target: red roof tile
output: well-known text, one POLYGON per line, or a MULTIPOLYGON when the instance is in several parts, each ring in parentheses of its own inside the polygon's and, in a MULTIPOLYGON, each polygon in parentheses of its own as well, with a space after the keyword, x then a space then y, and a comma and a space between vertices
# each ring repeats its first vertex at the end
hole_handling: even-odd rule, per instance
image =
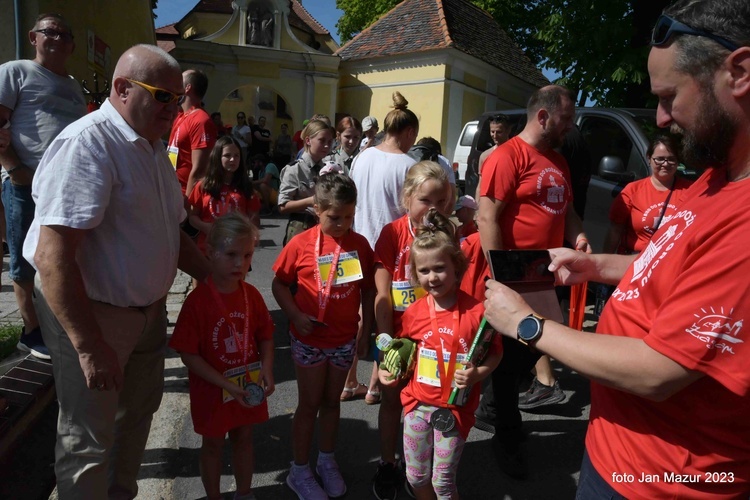
POLYGON ((463 52, 537 86, 542 86, 549 83, 540 71, 489 14, 465 0, 405 0, 351 40, 336 52, 344 61, 359 60, 450 48, 463 52))
POLYGON ((289 18, 289 21, 291 25, 307 31, 312 31, 313 34, 320 35, 328 35, 331 33, 311 16, 308 11, 304 8, 302 4, 295 0, 291 0, 291 6, 289 18))

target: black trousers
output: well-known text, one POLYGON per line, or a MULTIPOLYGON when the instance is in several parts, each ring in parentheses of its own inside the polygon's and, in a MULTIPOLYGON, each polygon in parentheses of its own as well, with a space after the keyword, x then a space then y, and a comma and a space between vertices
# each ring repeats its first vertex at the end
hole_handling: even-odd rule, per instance
POLYGON ((495 440, 511 446, 517 446, 522 439, 522 420, 518 405, 519 386, 522 379, 535 365, 541 356, 539 352, 533 351, 526 346, 514 339, 503 337, 503 357, 497 368, 493 371, 490 384, 485 387, 479 409, 484 415, 495 420, 495 440))

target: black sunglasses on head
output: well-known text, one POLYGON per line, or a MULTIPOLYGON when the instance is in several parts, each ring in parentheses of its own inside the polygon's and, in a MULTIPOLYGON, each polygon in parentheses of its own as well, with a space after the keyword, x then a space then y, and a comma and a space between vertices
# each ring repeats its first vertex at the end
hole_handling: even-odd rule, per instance
POLYGON ((708 38, 718 43, 727 49, 733 52, 739 48, 739 45, 731 41, 707 31, 693 28, 666 15, 662 14, 658 19, 652 32, 651 45, 657 47, 662 46, 668 43, 673 35, 678 34, 684 34, 708 38))

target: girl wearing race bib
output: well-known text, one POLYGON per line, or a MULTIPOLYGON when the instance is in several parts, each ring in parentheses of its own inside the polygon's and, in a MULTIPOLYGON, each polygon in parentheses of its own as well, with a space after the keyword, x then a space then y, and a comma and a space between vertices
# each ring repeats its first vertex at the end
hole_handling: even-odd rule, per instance
MULTIPOLYGON (((401 392, 401 401, 404 407, 404 431, 403 440, 407 479, 418 499, 425 498, 451 499, 458 497, 455 479, 458 465, 465 441, 474 422, 474 411, 478 406, 481 381, 492 372, 502 358, 502 345, 498 336, 493 340, 487 357, 479 367, 468 362, 467 355, 482 318, 483 304, 458 288, 467 263, 458 245, 455 226, 435 209, 430 209, 425 218, 424 223, 416 228, 416 236, 411 245, 409 260, 412 272, 412 281, 417 282, 427 294, 404 311, 400 336, 416 342, 416 359, 413 373, 406 386, 401 392), (464 407, 447 404, 453 388, 464 389, 473 387, 464 407)), ((386 387, 398 384, 385 369, 379 371, 380 382, 386 387)))
MULTIPOLYGON (((375 317, 379 333, 388 333, 393 339, 401 334, 401 317, 409 306, 426 293, 422 287, 413 282, 409 254, 416 229, 420 226, 429 209, 434 208, 446 214, 450 213, 453 207, 452 190, 445 170, 437 163, 430 161, 422 161, 410 167, 401 194, 402 205, 407 214, 384 227, 375 245, 375 281, 377 292, 375 303, 375 317)), ((400 475, 396 469, 396 451, 400 428, 401 406, 399 398, 399 386, 382 389, 379 422, 381 459, 375 479, 376 486, 380 489, 383 483, 389 484, 395 482, 400 475)), ((392 489, 384 487, 383 491, 392 489)))
POLYGON ((225 136, 218 139, 209 157, 209 165, 205 177, 196 184, 188 199, 191 206, 190 217, 190 224, 200 231, 197 242, 200 249, 205 252, 206 237, 216 219, 228 213, 237 211, 247 216, 258 227, 259 223, 260 198, 253 188, 249 178, 239 143, 231 136, 225 136))
POLYGON ((252 433, 253 424, 268 420, 267 397, 274 393, 273 362, 273 322, 259 292, 243 280, 249 269, 259 230, 244 216, 235 212, 219 218, 213 224, 207 239, 207 254, 211 264, 211 277, 188 295, 179 315, 169 346, 180 353, 182 361, 189 369, 191 411, 195 432, 203 436, 200 458, 201 477, 208 499, 221 499, 220 483, 225 435, 229 433, 232 449, 232 461, 236 482, 235 499, 253 499, 251 488, 254 465, 252 433))
POLYGON ((353 181, 343 174, 329 173, 324 169, 315 185, 314 208, 321 223, 290 239, 274 264, 275 277, 272 284, 272 291, 281 308, 290 320, 292 357, 295 364, 298 392, 298 403, 293 420, 292 437, 294 458, 286 483, 302 499, 337 497, 346 494, 346 486, 334 457, 340 413, 340 397, 356 348, 361 354, 366 353, 369 337, 358 332, 360 304, 362 308, 362 332, 371 332, 374 299, 373 256, 368 240, 351 230, 356 203, 357 191, 353 181), (317 471, 322 480, 322 489, 308 464, 316 419, 319 423, 317 471), (292 295, 290 285, 297 282, 297 293, 292 295), (358 335, 361 341, 355 346, 358 335))

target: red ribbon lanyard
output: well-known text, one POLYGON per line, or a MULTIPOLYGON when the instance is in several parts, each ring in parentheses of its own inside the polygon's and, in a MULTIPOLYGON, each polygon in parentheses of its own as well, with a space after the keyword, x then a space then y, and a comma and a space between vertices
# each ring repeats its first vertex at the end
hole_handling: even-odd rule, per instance
POLYGON ((441 405, 446 406, 452 389, 451 385, 456 368, 457 351, 459 346, 459 334, 458 330, 459 324, 459 306, 458 302, 454 305, 453 318, 453 335, 449 361, 447 371, 444 362, 444 354, 442 346, 442 341, 437 324, 434 298, 429 294, 427 298, 430 311, 430 317, 434 336, 438 339, 437 348, 437 362, 441 385, 442 397, 441 405))
POLYGON ((210 276, 207 282, 214 300, 218 306, 221 313, 227 321, 236 327, 230 330, 235 340, 237 348, 241 349, 243 365, 246 373, 246 383, 251 382, 250 372, 248 368, 248 362, 250 341, 249 328, 249 314, 250 312, 249 301, 244 284, 240 283, 239 285, 241 289, 245 306, 245 313, 243 329, 243 338, 244 342, 240 342, 237 332, 236 326, 230 318, 230 314, 227 309, 225 304, 214 284, 213 280, 210 276))
POLYGON ((322 232, 318 224, 317 240, 315 248, 314 276, 315 274, 318 290, 319 308, 317 321, 322 323, 324 319, 326 310, 330 297, 330 293, 337 271, 339 258, 341 251, 341 244, 336 240, 336 246, 326 282, 325 289, 323 286, 320 274, 319 260, 323 242, 322 232))

